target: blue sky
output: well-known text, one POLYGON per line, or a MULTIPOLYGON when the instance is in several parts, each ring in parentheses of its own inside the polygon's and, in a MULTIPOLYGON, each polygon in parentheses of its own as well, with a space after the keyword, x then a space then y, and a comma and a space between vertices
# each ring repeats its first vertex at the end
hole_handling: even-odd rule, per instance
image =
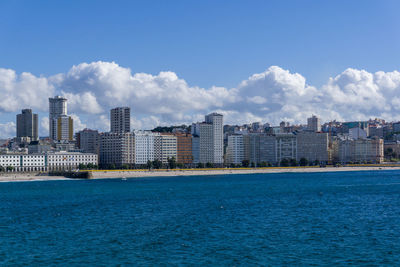
POLYGON ((1 67, 12 68, 18 72, 29 71, 36 75, 48 75, 64 72, 75 64, 100 60, 113 61, 137 71, 155 74, 163 70, 170 70, 185 78, 189 83, 205 87, 216 85, 232 87, 252 74, 263 70, 273 64, 303 74, 311 83, 322 84, 328 77, 339 73, 348 67, 359 68, 374 71, 380 70, 389 71, 400 68, 400 32, 399 1, 15 1, 0 1, 0 52, 1 67))
MULTIPOLYGON (((213 86, 223 87, 228 90, 236 87, 253 74, 262 73, 271 66, 277 66, 292 73, 298 73, 306 78, 306 83, 319 88, 325 85, 330 78, 340 74, 348 68, 374 73, 378 71, 391 72, 399 69, 400 59, 400 19, 398 15, 400 1, 0 1, 0 68, 11 69, 18 75, 26 71, 37 77, 48 77, 69 71, 73 65, 95 62, 114 62, 124 68, 128 68, 134 73, 143 73, 158 75, 160 71, 171 71, 190 86, 209 89, 213 86)), ((3 112, 1 122, 11 121, 15 114, 10 109, 0 108, 3 112)), ((141 112, 137 119, 158 115, 141 112)), ((214 109, 225 109, 225 105, 209 106, 214 109)), ((87 117, 87 113, 75 111, 78 116, 87 117)), ((56 93, 61 89, 54 85, 56 93)), ((383 111, 371 114, 382 115, 383 111)), ((277 119, 287 118, 286 114, 277 119)), ((258 114, 256 118, 265 118, 258 114)))

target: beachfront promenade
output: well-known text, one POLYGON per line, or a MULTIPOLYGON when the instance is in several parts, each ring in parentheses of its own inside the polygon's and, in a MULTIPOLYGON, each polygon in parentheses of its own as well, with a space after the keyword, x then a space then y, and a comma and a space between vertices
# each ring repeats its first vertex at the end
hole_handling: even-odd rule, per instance
MULTIPOLYGON (((317 172, 334 172, 357 171, 368 171, 391 170, 400 170, 400 166, 392 164, 374 164, 366 165, 351 165, 339 167, 326 166, 328 167, 313 166, 299 167, 301 166, 291 167, 271 167, 249 168, 215 168, 193 169, 154 169, 150 170, 146 169, 109 170, 95 170, 81 171, 90 173, 89 178, 94 179, 121 178, 133 178, 156 177, 190 176, 211 175, 248 174, 267 173, 276 173, 317 172)), ((0 182, 15 181, 31 181, 54 180, 69 179, 62 176, 50 176, 43 173, 3 173, 0 177, 0 182)))

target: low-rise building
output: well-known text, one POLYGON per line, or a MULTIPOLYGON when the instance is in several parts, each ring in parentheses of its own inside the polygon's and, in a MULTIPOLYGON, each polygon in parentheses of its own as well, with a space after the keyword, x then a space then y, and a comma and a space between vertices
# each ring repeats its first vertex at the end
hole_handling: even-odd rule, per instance
POLYGON ((53 170, 74 170, 78 169, 80 164, 89 165, 87 164, 98 165, 98 158, 97 154, 92 153, 70 152, 64 152, 50 152, 46 154, 47 158, 47 162, 48 170, 52 171, 53 170))
POLYGON ((0 157, 0 167, 1 165, 5 171, 8 167, 10 170, 19 172, 30 171, 47 171, 47 158, 45 154, 2 154, 0 157))

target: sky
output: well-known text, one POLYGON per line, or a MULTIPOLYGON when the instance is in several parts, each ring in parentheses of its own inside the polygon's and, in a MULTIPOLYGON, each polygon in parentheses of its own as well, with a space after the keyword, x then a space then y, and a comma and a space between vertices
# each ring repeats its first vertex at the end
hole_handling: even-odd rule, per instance
POLYGON ((216 111, 224 114, 225 122, 231 124, 258 122, 277 124, 283 120, 293 123, 305 123, 307 117, 315 114, 324 120, 361 120, 378 117, 391 121, 400 121, 400 30, 400 1, 255 1, 33 1, 3 0, 0 4, 0 138, 15 136, 15 116, 24 108, 32 108, 40 117, 40 136, 48 136, 48 96, 61 95, 68 97, 68 111, 74 118, 75 131, 86 127, 105 131, 109 130, 109 109, 118 106, 131 106, 132 129, 150 129, 156 126, 187 123, 203 120, 205 114, 216 111))

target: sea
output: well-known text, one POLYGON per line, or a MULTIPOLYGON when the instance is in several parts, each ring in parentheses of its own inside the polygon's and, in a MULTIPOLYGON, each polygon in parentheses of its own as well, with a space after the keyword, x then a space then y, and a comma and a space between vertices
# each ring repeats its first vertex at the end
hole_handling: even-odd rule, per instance
POLYGON ((400 171, 361 171, 356 172, 294 173, 140 178, 122 179, 45 181, 0 183, 0 266, 7 266, 283 266, 400 266, 400 171))

